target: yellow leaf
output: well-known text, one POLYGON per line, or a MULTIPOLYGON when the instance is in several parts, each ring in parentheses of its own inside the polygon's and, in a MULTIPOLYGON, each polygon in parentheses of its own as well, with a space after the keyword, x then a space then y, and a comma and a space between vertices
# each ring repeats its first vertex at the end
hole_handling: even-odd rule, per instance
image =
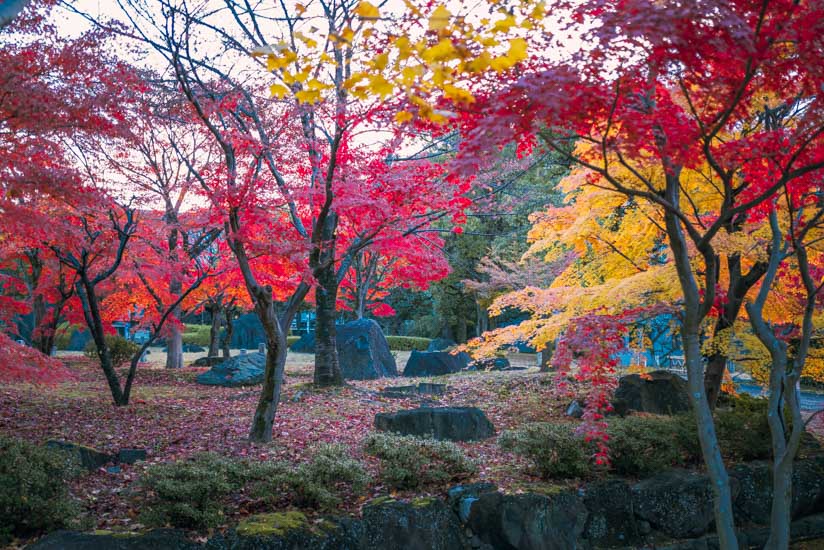
POLYGON ((312 48, 317 47, 317 41, 310 37, 305 35, 297 30, 294 34, 295 37, 303 42, 307 47, 312 48))
POLYGON ((493 26, 493 32, 508 32, 510 28, 516 25, 515 19, 513 15, 509 15, 503 19, 496 21, 493 26))
POLYGON ((389 58, 388 53, 382 53, 377 56, 372 62, 372 64, 377 70, 381 71, 385 69, 388 63, 389 58))
POLYGON ((446 38, 442 38, 436 45, 426 49, 421 55, 423 59, 430 62, 439 61, 447 61, 453 59, 457 56, 457 51, 450 40, 446 38))
POLYGON ((479 56, 467 63, 467 69, 472 72, 479 73, 484 71, 490 67, 491 57, 487 51, 483 51, 479 56))
POLYGON ((380 13, 378 8, 366 0, 362 0, 357 6, 354 10, 354 13, 362 18, 367 19, 376 19, 380 17, 380 13))
POLYGON ((409 39, 405 36, 401 36, 395 40, 395 48, 398 50, 399 58, 403 60, 408 58, 411 54, 413 50, 410 43, 409 39))
POLYGON ((414 66, 410 66, 406 67, 402 70, 401 77, 401 81, 404 86, 409 86, 413 84, 417 77, 421 76, 423 73, 423 67, 419 65, 414 66))
POLYGON ((402 124, 411 120, 414 118, 413 114, 407 111, 400 111, 395 115, 394 119, 396 123, 402 124))
POLYGON ((471 103, 475 101, 473 95, 468 90, 449 84, 443 84, 444 96, 457 102, 462 103, 471 103))
POLYGON ((528 42, 523 38, 516 38, 509 41, 509 51, 507 55, 513 62, 513 64, 524 60, 527 58, 528 42))
POLYGON ((428 26, 429 30, 440 30, 446 28, 449 24, 450 19, 452 16, 451 12, 443 5, 439 5, 433 12, 430 17, 428 26))
POLYGON ((281 99, 289 93, 289 89, 284 86, 277 84, 271 84, 270 87, 270 94, 274 97, 281 99))
POLYGON ((297 92, 296 91, 295 96, 299 102, 304 103, 318 103, 321 99, 321 95, 319 90, 301 90, 297 92))
POLYGON ((302 15, 306 10, 305 6, 299 3, 295 3, 295 11, 298 16, 302 15))
POLYGON ((369 88, 373 92, 383 98, 387 97, 393 93, 394 89, 393 85, 381 75, 374 75, 369 78, 370 82, 369 88))

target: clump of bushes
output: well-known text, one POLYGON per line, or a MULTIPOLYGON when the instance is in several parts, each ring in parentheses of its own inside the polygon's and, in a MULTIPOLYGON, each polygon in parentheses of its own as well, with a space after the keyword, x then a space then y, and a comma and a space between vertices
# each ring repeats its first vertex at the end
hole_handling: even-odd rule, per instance
POLYGON ((347 493, 362 494, 370 479, 361 464, 349 456, 346 448, 341 445, 322 444, 315 448, 311 461, 297 466, 284 462, 255 463, 250 461, 229 459, 212 453, 203 453, 186 460, 151 467, 142 478, 142 484, 148 492, 148 500, 140 519, 148 525, 201 529, 220 526, 225 518, 225 503, 230 496, 245 491, 267 502, 280 504, 285 501, 296 506, 329 509, 339 504, 342 496, 347 493))
POLYGON ((160 464, 149 468, 142 478, 141 483, 149 492, 150 500, 141 515, 141 521, 147 525, 160 526, 169 525, 186 528, 206 528, 220 525, 224 517, 223 500, 234 492, 239 490, 246 484, 247 470, 242 462, 228 459, 212 453, 201 453, 189 459, 166 464, 160 464))
POLYGON ((312 460, 295 467, 285 463, 273 463, 264 467, 258 474, 259 480, 254 488, 254 495, 269 501, 277 502, 285 497, 297 506, 328 510, 339 505, 343 494, 363 494, 370 479, 362 464, 348 455, 347 447, 337 444, 321 444, 314 449, 312 460))
POLYGON ((476 470, 475 464, 465 456, 461 448, 453 442, 384 433, 371 433, 364 442, 364 452, 380 459, 380 478, 389 488, 402 489, 414 489, 422 486, 442 484, 462 479, 472 475, 476 470))
POLYGON ((290 347, 295 343, 301 339, 301 337, 299 336, 287 336, 287 345, 290 347))
POLYGON ((10 543, 12 536, 25 536, 73 526, 77 520, 80 508, 77 502, 70 496, 67 481, 81 472, 79 465, 65 453, 13 438, 0 436, 0 519, 0 546, 10 543))
MULTIPOLYGON (((670 468, 699 464, 702 460, 695 419, 690 413, 672 416, 636 415, 609 418, 607 429, 610 469, 614 474, 630 477, 645 477, 670 468)), ((526 457, 532 461, 543 478, 569 478, 582 477, 593 474, 595 467, 591 459, 595 452, 594 445, 585 441, 583 435, 576 433, 577 423, 535 423, 501 434, 499 444, 505 449, 526 457)), ((769 458, 771 453, 769 428, 766 415, 768 403, 766 399, 744 395, 731 399, 715 412, 716 433, 724 458, 731 461, 745 461, 769 458)), ((792 424, 787 416, 785 423, 792 424)))
MULTIPOLYGON (((104 337, 111 356, 113 366, 118 367, 130 362, 132 358, 140 349, 139 345, 118 335, 107 335, 104 337)), ((91 360, 98 360, 97 348, 94 340, 90 340, 87 344, 84 350, 84 354, 91 360)))
POLYGON ((582 437, 575 432, 576 425, 571 423, 552 423, 540 422, 526 425, 518 429, 504 432, 499 436, 498 443, 504 449, 529 458, 533 463, 542 478, 571 478, 584 477, 591 472, 590 458, 592 454, 591 445, 587 444, 582 437))
POLYGON ((390 349, 394 351, 426 351, 431 342, 430 338, 403 336, 385 336, 390 349))

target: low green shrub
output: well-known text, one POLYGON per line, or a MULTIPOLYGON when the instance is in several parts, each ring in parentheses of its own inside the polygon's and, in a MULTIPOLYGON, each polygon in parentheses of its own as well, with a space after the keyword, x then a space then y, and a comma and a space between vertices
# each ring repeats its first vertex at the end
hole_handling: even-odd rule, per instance
POLYGON ((223 501, 232 493, 241 489, 249 478, 249 471, 243 463, 225 458, 212 453, 201 453, 189 459, 167 464, 161 464, 150 467, 141 479, 142 486, 149 491, 149 501, 141 514, 141 521, 147 525, 156 526, 170 525, 183 528, 205 528, 219 526, 224 518, 223 501))
POLYGON ((452 442, 383 433, 372 433, 365 439, 364 452, 380 459, 380 477, 387 486, 397 489, 414 489, 422 486, 441 484, 458 480, 472 475, 476 470, 475 464, 465 456, 461 448, 452 442))
POLYGON ((573 478, 584 477, 591 472, 590 458, 593 453, 592 446, 584 441, 583 437, 576 433, 576 425, 572 423, 548 423, 540 422, 525 425, 518 429, 504 432, 499 436, 498 443, 502 448, 525 457, 532 461, 540 476, 546 479, 555 478, 573 478))
POLYGON ((645 477, 673 467, 683 466, 696 460, 695 453, 698 449, 694 423, 688 415, 668 416, 637 415, 622 418, 616 417, 610 419, 607 428, 609 454, 611 469, 618 475, 632 477, 645 477))
POLYGON ((387 336, 386 339, 390 349, 394 351, 410 351, 414 350, 419 351, 426 351, 431 341, 430 338, 403 336, 387 336))
POLYGON ((288 500, 292 505, 326 510, 330 510, 341 504, 342 495, 348 494, 361 495, 369 482, 369 477, 362 464, 350 456, 346 447, 339 444, 321 444, 314 449, 311 461, 295 466, 282 462, 265 464, 256 474, 257 481, 253 490, 254 495, 276 504, 282 500, 288 500))
POLYGON ((80 472, 79 465, 71 460, 65 453, 6 436, 0 436, 0 519, 0 546, 7 544, 13 536, 24 536, 73 526, 78 516, 80 506, 69 495, 67 481, 80 472))
MULTIPOLYGON (((771 454, 771 438, 769 426, 767 419, 768 405, 768 399, 755 397, 748 394, 741 394, 730 401, 729 406, 716 409, 715 416, 716 431, 720 446, 725 457, 732 460, 752 460, 769 458, 771 454)), ((786 417, 787 425, 791 426, 791 419, 786 417)))
MULTIPOLYGON (((133 355, 139 351, 140 346, 134 342, 128 340, 118 335, 105 335, 105 341, 111 356, 113 367, 119 367, 131 361, 133 355)), ((97 349, 94 340, 90 340, 84 349, 84 353, 89 359, 98 360, 97 349)))
POLYGON ((301 337, 299 336, 287 336, 287 345, 291 347, 291 345, 292 345, 301 339, 301 337))

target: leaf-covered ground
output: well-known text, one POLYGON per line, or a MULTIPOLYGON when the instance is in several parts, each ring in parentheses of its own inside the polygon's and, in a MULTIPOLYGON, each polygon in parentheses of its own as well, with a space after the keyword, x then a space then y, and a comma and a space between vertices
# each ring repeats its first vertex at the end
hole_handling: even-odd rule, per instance
MULTIPOLYGON (((375 414, 426 405, 477 406, 485 412, 499 432, 529 421, 538 421, 560 416, 567 401, 555 388, 552 378, 538 373, 536 369, 505 373, 467 373, 431 380, 449 385, 446 395, 425 399, 386 399, 376 393, 385 386, 415 383, 424 379, 387 379, 353 382, 348 387, 318 391, 311 387, 313 355, 291 353, 286 370, 286 383, 275 425, 273 442, 254 446, 247 441, 247 432, 259 394, 259 387, 233 388, 210 387, 197 384, 194 376, 208 369, 189 367, 179 370, 162 369, 162 352, 154 351, 150 364, 140 369, 130 406, 114 408, 100 368, 81 356, 67 358, 77 380, 50 389, 20 385, 0 388, 0 432, 39 442, 54 439, 67 440, 113 453, 122 448, 147 448, 149 460, 109 473, 104 467, 83 477, 75 483, 74 493, 83 500, 98 529, 137 529, 138 481, 143 470, 152 463, 173 461, 201 451, 213 451, 224 455, 266 460, 285 459, 296 463, 309 459, 312 446, 319 442, 344 443, 377 474, 377 462, 361 453, 361 441, 371 431, 375 414)), ((537 483, 522 460, 499 449, 494 438, 481 443, 461 444, 469 456, 478 462, 477 480, 488 480, 515 491, 524 483, 537 483)), ((518 355, 510 358, 515 365, 534 367, 534 356, 518 355)), ((385 494, 388 490, 376 483, 369 489, 372 495, 385 494)), ((408 352, 398 353, 399 369, 406 363, 408 352)), ((235 516, 245 513, 241 502, 231 513, 235 516)), ((356 512, 359 502, 352 502, 350 511, 356 512)), ((187 364, 198 356, 186 354, 187 364)))

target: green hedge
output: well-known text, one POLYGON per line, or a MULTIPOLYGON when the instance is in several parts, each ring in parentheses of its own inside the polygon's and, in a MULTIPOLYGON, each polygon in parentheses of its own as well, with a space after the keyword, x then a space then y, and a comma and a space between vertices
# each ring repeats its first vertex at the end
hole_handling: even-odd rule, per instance
POLYGON ((192 324, 186 324, 184 329, 183 338, 183 345, 194 345, 204 347, 208 347, 210 342, 210 325, 192 324))
POLYGON ((386 339, 388 343, 390 350, 397 351, 410 351, 414 350, 419 351, 426 351, 432 339, 428 338, 403 336, 387 336, 386 339))
POLYGON ((14 536, 27 536, 56 529, 74 527, 81 507, 70 495, 67 481, 81 472, 79 465, 71 460, 65 453, 6 436, 0 436, 0 519, 0 546, 8 544, 14 536))
POLYGON ((297 342, 302 337, 298 336, 288 336, 287 339, 287 345, 290 346, 297 342))

